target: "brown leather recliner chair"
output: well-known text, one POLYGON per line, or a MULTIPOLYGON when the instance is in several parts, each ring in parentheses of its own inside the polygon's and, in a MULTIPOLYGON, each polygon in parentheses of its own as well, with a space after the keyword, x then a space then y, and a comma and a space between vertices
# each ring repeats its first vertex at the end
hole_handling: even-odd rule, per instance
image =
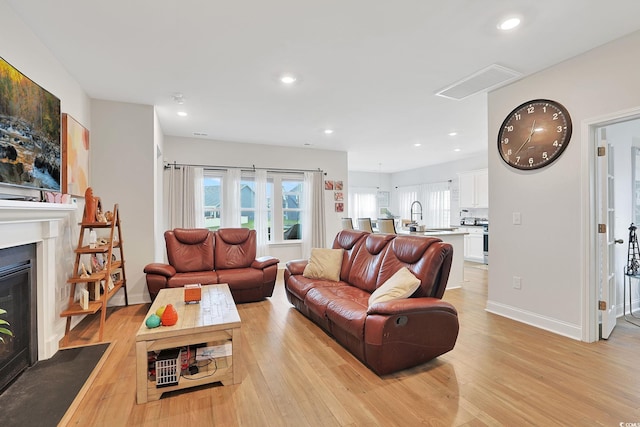
POLYGON ((169 287, 181 287, 187 284, 199 283, 204 285, 209 284, 228 283, 235 303, 253 302, 272 296, 276 278, 278 259, 270 256, 256 258, 256 231, 243 228, 226 228, 213 232, 207 229, 188 229, 179 228, 164 232, 169 264, 159 263, 151 263, 145 267, 147 285, 152 301, 161 289, 169 287))

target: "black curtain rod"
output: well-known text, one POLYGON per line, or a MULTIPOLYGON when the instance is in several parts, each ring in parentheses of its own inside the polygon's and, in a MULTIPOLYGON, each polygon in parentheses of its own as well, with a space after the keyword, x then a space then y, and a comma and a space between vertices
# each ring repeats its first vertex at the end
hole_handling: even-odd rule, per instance
POLYGON ((250 166, 240 166, 242 167, 234 166, 212 165, 184 164, 173 162, 174 163, 168 163, 164 165, 164 168, 167 169, 173 166, 173 167, 177 168, 190 166, 195 167, 200 167, 206 170, 217 170, 240 169, 246 172, 254 172, 259 169, 260 170, 266 170, 270 172, 299 173, 300 172, 323 172, 324 176, 327 174, 320 169, 298 169, 276 168, 261 168, 254 165, 250 166))

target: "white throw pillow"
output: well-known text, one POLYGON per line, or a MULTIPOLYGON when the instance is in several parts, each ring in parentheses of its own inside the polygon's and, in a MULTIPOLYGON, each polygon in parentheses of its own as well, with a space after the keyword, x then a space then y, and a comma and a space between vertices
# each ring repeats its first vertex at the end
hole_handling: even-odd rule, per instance
POLYGON ((343 257, 343 249, 335 249, 313 248, 311 252, 311 256, 309 261, 303 272, 303 276, 308 278, 319 279, 334 281, 339 281, 343 257))
POLYGON ((382 302, 399 299, 408 298, 416 291, 420 284, 420 280, 414 276, 408 268, 402 267, 383 284, 374 291, 370 296, 368 303, 369 307, 378 302, 382 302))

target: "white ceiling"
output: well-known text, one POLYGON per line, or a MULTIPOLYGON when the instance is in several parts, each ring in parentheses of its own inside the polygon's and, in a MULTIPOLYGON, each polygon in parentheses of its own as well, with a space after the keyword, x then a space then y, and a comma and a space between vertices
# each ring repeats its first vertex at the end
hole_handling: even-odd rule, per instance
POLYGON ((83 0, 6 0, 92 98, 155 105, 164 134, 194 138, 194 132, 207 134, 206 139, 258 143, 348 151, 350 171, 395 172, 466 157, 487 151, 486 92, 457 101, 433 95, 437 91, 494 63, 528 75, 640 28, 640 1, 634 0, 394 0, 260 0, 114 0, 98 2, 83 0), (495 28, 500 19, 511 14, 521 15, 522 26, 506 34, 495 28), (284 71, 296 74, 300 80, 287 88, 277 80, 284 71), (185 102, 181 107, 173 101, 173 94, 182 92, 185 102), (183 107, 190 114, 184 119, 175 114, 183 107), (324 128, 335 129, 333 135, 324 135, 324 128), (457 130, 456 138, 447 134, 457 130))

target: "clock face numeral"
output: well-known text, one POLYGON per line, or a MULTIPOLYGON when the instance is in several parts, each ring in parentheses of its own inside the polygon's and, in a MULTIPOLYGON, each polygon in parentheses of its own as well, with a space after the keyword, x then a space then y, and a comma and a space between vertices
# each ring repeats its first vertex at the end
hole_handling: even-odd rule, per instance
POLYGON ((527 170, 536 169, 547 165, 557 159, 567 146, 571 136, 572 130, 571 119, 567 111, 561 104, 548 100, 540 99, 523 103, 512 111, 504 120, 498 134, 498 149, 502 159, 511 166, 520 169, 527 170))

